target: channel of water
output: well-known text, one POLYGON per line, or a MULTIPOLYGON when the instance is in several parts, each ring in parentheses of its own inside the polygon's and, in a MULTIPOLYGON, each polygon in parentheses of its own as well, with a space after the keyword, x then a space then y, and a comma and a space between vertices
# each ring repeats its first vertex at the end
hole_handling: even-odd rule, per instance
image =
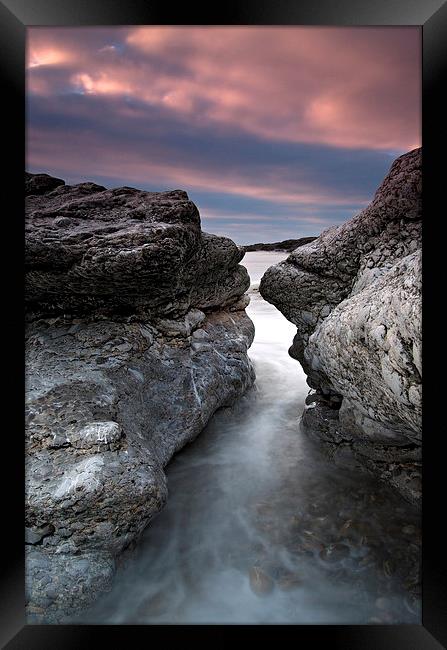
POLYGON ((414 593, 420 550, 420 523, 418 513, 384 485, 365 474, 340 469, 330 462, 299 428, 308 388, 302 367, 287 354, 296 330, 274 307, 263 300, 256 288, 265 268, 285 258, 285 254, 269 252, 247 253, 244 260, 252 281, 248 311, 257 331, 250 353, 257 375, 255 387, 233 407, 219 410, 200 436, 175 456, 167 468, 169 498, 167 506, 146 530, 137 548, 117 572, 112 591, 102 597, 78 622, 123 624, 128 623, 277 623, 308 624, 420 623, 420 602, 414 593))

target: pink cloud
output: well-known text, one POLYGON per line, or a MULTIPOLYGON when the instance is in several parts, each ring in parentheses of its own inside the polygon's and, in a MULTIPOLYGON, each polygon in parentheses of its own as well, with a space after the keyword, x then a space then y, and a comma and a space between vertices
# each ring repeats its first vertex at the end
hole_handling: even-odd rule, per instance
POLYGON ((266 140, 326 144, 331 146, 405 151, 420 145, 420 45, 419 28, 229 27, 137 27, 114 29, 127 49, 122 53, 108 39, 110 30, 96 30, 102 36, 99 47, 91 30, 86 42, 81 37, 85 29, 74 30, 30 28, 29 33, 28 64, 29 90, 47 96, 56 88, 36 74, 44 67, 67 69, 67 83, 88 94, 127 96, 154 106, 159 106, 195 124, 208 124, 220 129, 238 129, 266 140))

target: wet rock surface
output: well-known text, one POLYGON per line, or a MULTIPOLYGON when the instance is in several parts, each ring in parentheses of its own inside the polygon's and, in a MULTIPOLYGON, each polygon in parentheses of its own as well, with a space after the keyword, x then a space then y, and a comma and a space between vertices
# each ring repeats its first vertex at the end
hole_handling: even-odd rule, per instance
MULTIPOLYGON (((266 494, 251 506, 252 523, 262 540, 252 557, 258 570, 271 578, 270 592, 275 588, 305 594, 320 589, 322 580, 335 589, 345 590, 346 605, 352 599, 351 606, 368 613, 364 623, 397 623, 417 621, 421 613, 421 540, 420 515, 396 494, 372 478, 364 480, 363 487, 359 490, 360 476, 358 470, 339 468, 333 476, 328 477, 328 468, 321 467, 319 477, 310 478, 311 469, 298 462, 297 468, 306 487, 306 495, 296 495, 296 480, 291 469, 282 479, 280 489, 273 494, 266 494)), ((319 451, 310 440, 309 454, 306 459, 307 466, 312 456, 317 459, 319 451)))
POLYGON ((284 261, 268 269, 261 280, 260 293, 268 301, 275 305, 298 329, 289 353, 301 363, 308 377, 308 383, 318 394, 304 414, 303 423, 310 432, 327 442, 330 453, 344 462, 352 454, 361 465, 391 484, 413 503, 419 503, 421 495, 421 337, 421 150, 417 149, 396 159, 370 205, 363 212, 344 224, 324 231, 316 240, 296 250, 284 261))
POLYGON ((269 593, 273 590, 274 586, 274 582, 270 576, 258 566, 253 566, 249 572, 249 576, 250 586, 253 592, 258 595, 265 595, 269 593))
POLYGON ((46 175, 27 175, 26 258, 27 321, 26 344, 26 563, 28 622, 58 622, 90 605, 102 591, 110 589, 116 564, 124 550, 132 546, 155 515, 166 505, 167 485, 163 468, 177 451, 197 436, 217 409, 231 404, 253 384, 255 374, 246 352, 254 336, 254 326, 244 311, 248 302, 243 295, 249 284, 247 270, 238 264, 244 253, 230 240, 201 232, 198 210, 183 191, 149 193, 129 188, 108 190, 90 182, 71 187, 46 175))
POLYGON ((249 504, 249 518, 259 537, 257 546, 251 549, 250 558, 254 565, 271 577, 275 588, 283 589, 289 585, 298 599, 300 594, 319 593, 323 582, 325 590, 340 590, 347 604, 363 613, 365 623, 390 623, 417 622, 421 613, 421 518, 418 509, 410 504, 397 492, 373 476, 365 475, 359 462, 339 463, 334 467, 325 463, 321 455, 321 443, 317 435, 314 441, 306 435, 299 443, 301 454, 297 457, 296 444, 291 437, 286 448, 276 452, 281 466, 281 479, 273 488, 260 493, 249 504))

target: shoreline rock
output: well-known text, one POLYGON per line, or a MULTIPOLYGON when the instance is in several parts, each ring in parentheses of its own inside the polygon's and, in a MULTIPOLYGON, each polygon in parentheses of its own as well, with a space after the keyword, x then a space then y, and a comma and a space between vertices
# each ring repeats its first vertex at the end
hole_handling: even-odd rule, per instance
POLYGON ((291 252, 299 247, 314 241, 317 237, 305 237, 297 239, 290 239, 272 243, 259 243, 240 246, 246 252, 263 251, 284 252, 291 252))
POLYGON ((298 327, 289 353, 301 363, 308 377, 308 383, 318 394, 313 406, 305 411, 302 422, 307 431, 325 441, 334 456, 351 454, 367 469, 395 487, 412 503, 419 503, 421 496, 421 386, 422 378, 421 355, 421 149, 416 149, 396 159, 370 205, 359 214, 342 225, 326 230, 314 241, 296 250, 284 261, 269 268, 260 282, 260 293, 298 327))
POLYGON ((245 311, 249 278, 246 269, 239 265, 244 253, 231 240, 201 232, 198 210, 183 191, 149 193, 130 188, 106 189, 89 182, 71 186, 45 175, 27 175, 26 246, 26 290, 27 312, 26 352, 26 580, 28 622, 58 623, 90 606, 101 592, 111 587, 117 559, 137 538, 166 503, 168 492, 164 467, 176 452, 199 435, 216 409, 230 405, 254 383, 254 371, 247 354, 255 330, 245 311))

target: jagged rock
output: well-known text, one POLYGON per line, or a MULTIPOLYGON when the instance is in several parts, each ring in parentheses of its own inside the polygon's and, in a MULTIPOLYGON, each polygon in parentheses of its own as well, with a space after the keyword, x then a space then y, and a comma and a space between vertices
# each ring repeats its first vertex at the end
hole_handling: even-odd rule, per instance
MULTIPOLYGON (((109 190, 93 183, 82 183, 74 186, 59 185, 53 190, 27 196, 26 228, 26 286, 28 309, 31 314, 84 316, 92 313, 127 317, 136 315, 149 319, 157 317, 178 318, 193 308, 203 310, 229 304, 242 295, 250 284, 246 268, 238 264, 245 252, 228 238, 201 233, 199 212, 184 191, 146 192, 126 187, 109 190)), ((34 176, 28 184, 38 182, 34 176)))
POLYGON ((133 545, 152 518, 163 508, 168 494, 164 467, 174 454, 201 432, 212 415, 219 407, 231 405, 254 382, 254 371, 246 352, 254 337, 254 326, 246 314, 243 294, 250 284, 246 270, 238 264, 243 254, 231 240, 201 233, 198 210, 183 191, 148 193, 128 188, 109 190, 88 182, 72 187, 49 181, 44 192, 27 197, 27 254, 26 437, 27 467, 26 473, 27 585, 29 621, 58 622, 90 605, 100 592, 110 587, 117 560, 125 548, 133 545))
POLYGON ((268 269, 260 283, 261 295, 276 306, 298 329, 289 353, 301 362, 308 377, 308 383, 324 399, 315 399, 316 406, 305 411, 303 421, 308 429, 317 428, 323 438, 332 444, 333 450, 347 444, 363 464, 396 487, 412 502, 420 499, 421 389, 421 150, 417 149, 397 158, 368 208, 345 224, 325 230, 315 241, 296 250, 284 261, 268 269), (337 417, 327 418, 329 400, 336 408, 341 404, 337 417))

